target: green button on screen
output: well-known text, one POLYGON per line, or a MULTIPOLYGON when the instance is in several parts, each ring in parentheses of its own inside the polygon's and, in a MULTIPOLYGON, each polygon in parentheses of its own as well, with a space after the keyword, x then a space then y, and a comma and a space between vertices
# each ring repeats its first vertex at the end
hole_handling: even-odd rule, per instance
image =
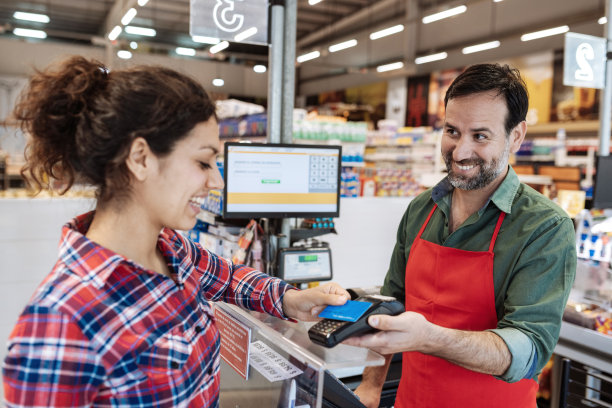
POLYGON ((303 256, 299 256, 299 262, 315 262, 318 260, 318 256, 316 255, 301 255, 303 256))

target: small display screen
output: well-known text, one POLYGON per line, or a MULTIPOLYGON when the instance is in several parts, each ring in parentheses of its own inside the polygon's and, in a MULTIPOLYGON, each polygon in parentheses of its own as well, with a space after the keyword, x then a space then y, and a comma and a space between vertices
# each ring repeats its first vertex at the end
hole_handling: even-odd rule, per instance
POLYGON ((332 278, 331 254, 328 248, 323 249, 281 252, 280 260, 280 277, 287 282, 303 282, 323 280, 328 280, 332 278))

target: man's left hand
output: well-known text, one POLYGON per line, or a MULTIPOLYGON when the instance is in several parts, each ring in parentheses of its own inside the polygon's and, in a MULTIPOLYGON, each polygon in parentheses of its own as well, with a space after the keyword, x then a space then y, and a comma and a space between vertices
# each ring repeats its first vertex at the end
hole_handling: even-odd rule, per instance
POLYGON ((367 347, 383 355, 409 351, 426 351, 434 325, 427 321, 423 315, 413 312, 405 312, 397 316, 381 315, 373 315, 369 317, 368 323, 373 327, 379 330, 378 332, 358 337, 353 337, 343 341, 344 344, 361 347, 367 347))
POLYGON ((304 290, 289 290, 284 294, 283 301, 283 310, 286 316, 299 320, 308 321, 314 321, 319 320, 318 315, 326 306, 331 305, 339 306, 345 304, 350 298, 350 294, 344 289, 336 283, 327 283, 327 284, 304 290))

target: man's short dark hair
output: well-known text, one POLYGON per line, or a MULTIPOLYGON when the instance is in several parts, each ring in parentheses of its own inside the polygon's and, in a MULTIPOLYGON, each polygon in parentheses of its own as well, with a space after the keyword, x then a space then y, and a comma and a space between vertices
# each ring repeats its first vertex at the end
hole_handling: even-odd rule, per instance
POLYGON ((444 103, 445 107, 450 99, 493 90, 499 95, 503 96, 506 102, 508 113, 504 124, 507 136, 520 122, 525 120, 528 109, 528 95, 525 83, 518 70, 507 65, 493 64, 476 64, 469 67, 455 79, 446 92, 444 103))

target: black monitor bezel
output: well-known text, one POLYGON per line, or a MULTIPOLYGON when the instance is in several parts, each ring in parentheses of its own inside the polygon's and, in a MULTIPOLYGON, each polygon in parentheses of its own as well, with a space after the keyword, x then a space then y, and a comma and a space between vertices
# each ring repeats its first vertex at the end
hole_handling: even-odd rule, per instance
POLYGON ((612 167, 612 156, 597 156, 595 181, 593 191, 593 198, 592 207, 599 209, 612 209, 612 194, 608 190, 607 192, 609 196, 604 199, 599 192, 602 191, 605 184, 604 182, 607 178, 608 183, 607 184, 608 189, 612 188, 612 173, 603 173, 603 164, 605 161, 606 167, 612 167))
POLYGON ((230 219, 270 218, 278 219, 283 218, 338 217, 340 212, 340 191, 341 169, 342 145, 300 144, 272 143, 253 143, 231 142, 224 143, 224 163, 223 174, 224 178, 223 201, 223 218, 230 219), (232 146, 244 146, 290 148, 313 148, 338 151, 338 167, 337 190, 336 211, 332 212, 306 212, 302 211, 288 212, 228 212, 227 208, 228 178, 228 149, 232 146))

